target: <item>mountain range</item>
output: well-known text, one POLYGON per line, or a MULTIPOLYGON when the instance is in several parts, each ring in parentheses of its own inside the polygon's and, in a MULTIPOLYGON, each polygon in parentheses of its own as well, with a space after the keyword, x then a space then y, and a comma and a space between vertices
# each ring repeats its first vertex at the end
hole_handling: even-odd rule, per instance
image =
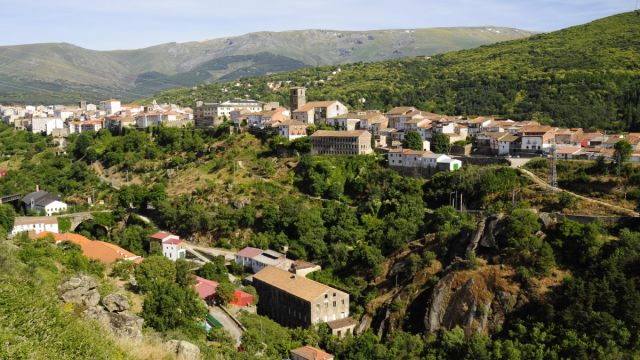
POLYGON ((0 102, 68 102, 80 99, 95 100, 106 97, 141 98, 165 89, 274 73, 289 70, 315 66, 378 61, 404 57, 429 56, 529 36, 534 33, 517 29, 497 27, 457 27, 421 29, 360 31, 314 30, 251 33, 242 36, 214 39, 200 42, 170 43, 134 50, 96 51, 65 43, 54 43, 8 46, 0 47, 0 102))
POLYGON ((288 104, 288 85, 302 85, 308 87, 307 98, 315 100, 339 100, 353 109, 365 108, 386 110, 394 106, 413 105, 427 111, 456 115, 492 115, 517 119, 533 119, 562 126, 640 131, 640 12, 629 12, 597 20, 590 23, 553 32, 429 57, 417 57, 366 63, 356 63, 340 66, 340 72, 333 66, 300 69, 266 76, 246 78, 240 81, 211 84, 199 87, 168 90, 156 96, 158 100, 190 104, 199 99, 211 101, 247 97, 288 104))

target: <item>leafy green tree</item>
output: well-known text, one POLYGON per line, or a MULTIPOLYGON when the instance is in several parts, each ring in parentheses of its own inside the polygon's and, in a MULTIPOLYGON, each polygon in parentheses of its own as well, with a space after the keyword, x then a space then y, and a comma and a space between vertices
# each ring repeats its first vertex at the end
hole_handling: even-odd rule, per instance
POLYGON ((528 209, 519 208, 512 211, 508 218, 505 229, 507 253, 510 255, 510 259, 513 260, 538 274, 548 274, 555 263, 555 256, 550 244, 542 240, 537 233, 541 228, 541 224, 536 213, 528 209))
POLYGON ((271 320, 262 316, 241 312, 239 319, 247 329, 242 335, 241 340, 246 352, 251 355, 260 354, 269 358, 277 359, 284 358, 288 358, 290 350, 303 345, 299 342, 293 340, 290 331, 271 320))
POLYGON ((90 133, 82 132, 76 139, 74 143, 73 152, 76 159, 81 159, 87 154, 89 147, 93 145, 94 141, 93 137, 90 133))
POLYGON ((429 229, 436 234, 440 245, 438 251, 439 254, 443 255, 448 249, 447 245, 448 241, 464 231, 470 231, 475 228, 475 224, 467 214, 459 213, 451 206, 444 206, 435 210, 429 221, 429 229))
POLYGON ((118 245, 136 254, 145 254, 149 253, 149 248, 150 244, 149 237, 153 231, 149 229, 138 225, 131 225, 114 234, 114 238, 118 245))
MULTIPOLYGON (((614 146, 615 151, 614 152, 614 159, 618 165, 618 169, 629 159, 633 150, 632 146, 627 140, 622 140, 617 142, 614 146)), ((620 175, 619 169, 617 174, 620 175)))
POLYGON ((10 233, 13 228, 16 215, 15 210, 9 205, 4 204, 0 204, 0 229, 4 230, 5 234, 10 233))
POLYGON ((402 142, 402 146, 406 149, 421 150, 423 149, 423 140, 419 133, 415 130, 411 130, 406 133, 402 142))
POLYGON ((111 276, 119 278, 122 280, 129 280, 130 276, 134 274, 135 265, 132 261, 122 260, 118 260, 112 267, 111 272, 111 276))
POLYGON ((176 268, 174 262, 163 256, 150 256, 137 266, 135 272, 135 277, 139 288, 144 292, 150 291, 154 285, 167 282, 174 283, 176 279, 176 268))
POLYGON ((415 360, 422 359, 422 355, 425 347, 425 341, 418 335, 412 334, 402 331, 394 331, 390 337, 386 345, 388 349, 388 357, 394 359, 400 359, 415 360))
POLYGON ((159 331, 165 331, 191 325, 196 321, 201 320, 206 315, 207 311, 201 300, 192 288, 184 288, 172 282, 163 281, 155 283, 149 288, 143 304, 143 310, 141 314, 147 324, 155 329, 159 331))
POLYGON ((193 273, 194 268, 193 264, 189 261, 184 259, 179 259, 175 262, 176 274, 176 278, 175 280, 177 284, 185 288, 190 287, 196 283, 194 274, 193 273))
POLYGON ((601 224, 597 223, 581 224, 575 221, 565 220, 559 226, 559 235, 557 240, 562 250, 563 258, 569 263, 585 266, 595 258, 606 241, 605 240, 603 229, 601 224))
POLYGON ((131 206, 135 208, 141 208, 142 205, 147 203, 145 201, 147 193, 143 187, 139 185, 133 185, 129 186, 124 186, 119 190, 118 195, 118 202, 121 207, 127 209, 131 206))
POLYGON ((220 283, 216 289, 216 298, 218 302, 225 305, 232 301, 233 301, 235 288, 229 281, 220 283))
POLYGON ((155 241, 151 242, 150 241, 149 248, 149 252, 148 252, 150 256, 162 256, 162 246, 159 242, 155 241))
POLYGON ((450 140, 448 136, 442 133, 434 133, 431 139, 430 148, 432 152, 437 153, 449 153, 450 145, 450 140))
POLYGON ((66 233, 70 231, 72 226, 71 219, 66 217, 58 217, 57 220, 58 220, 58 224, 59 232, 62 233, 66 233))
POLYGON ((226 282, 230 282, 227 269, 225 265, 225 260, 223 256, 219 256, 212 262, 207 263, 200 268, 197 272, 198 275, 206 279, 216 281, 220 283, 226 282))

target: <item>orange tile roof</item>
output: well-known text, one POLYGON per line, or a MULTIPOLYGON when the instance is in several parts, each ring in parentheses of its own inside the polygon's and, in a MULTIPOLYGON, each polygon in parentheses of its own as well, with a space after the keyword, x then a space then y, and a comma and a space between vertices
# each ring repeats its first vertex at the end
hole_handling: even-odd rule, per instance
POLYGON ((271 266, 267 266, 254 275, 254 280, 258 280, 268 284, 296 297, 310 302, 319 297, 325 293, 333 290, 338 291, 328 286, 302 276, 295 275, 287 271, 271 266))
POLYGON ((59 234, 48 232, 44 232, 37 234, 38 239, 48 235, 52 235, 57 243, 65 241, 69 241, 80 246, 84 255, 90 259, 97 260, 106 264, 111 264, 119 260, 130 260, 138 263, 142 261, 141 257, 126 250, 114 244, 101 241, 93 241, 81 235, 69 233, 59 234))
POLYGON ((291 350, 291 353, 296 355, 304 359, 311 360, 330 360, 334 359, 334 356, 320 349, 310 346, 305 346, 295 349, 291 350))
POLYGON ((414 107, 404 106, 400 107, 397 107, 393 108, 387 112, 387 115, 392 115, 390 116, 397 115, 403 115, 409 112, 418 110, 414 107))
POLYGON ((306 112, 311 110, 315 108, 328 107, 332 105, 338 101, 313 101, 315 102, 310 102, 304 105, 300 108, 295 110, 295 112, 306 112))

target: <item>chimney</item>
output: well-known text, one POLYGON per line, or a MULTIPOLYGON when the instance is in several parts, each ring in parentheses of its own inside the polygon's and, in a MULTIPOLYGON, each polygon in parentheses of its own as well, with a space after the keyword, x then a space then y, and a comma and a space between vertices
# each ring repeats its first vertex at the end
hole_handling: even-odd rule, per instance
POLYGON ((35 188, 36 192, 38 192, 40 191, 39 185, 36 185, 36 190, 35 188))

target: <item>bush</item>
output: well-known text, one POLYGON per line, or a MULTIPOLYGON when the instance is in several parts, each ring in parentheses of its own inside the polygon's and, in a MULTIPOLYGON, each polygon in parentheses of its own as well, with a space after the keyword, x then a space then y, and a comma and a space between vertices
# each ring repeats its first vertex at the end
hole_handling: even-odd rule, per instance
POLYGON ((148 325, 159 331, 165 331, 191 325, 195 322, 203 319, 207 312, 206 308, 193 289, 189 288, 183 288, 174 283, 168 282, 158 282, 150 287, 144 301, 142 315, 148 325))
POLYGON ((122 280, 128 280, 133 275, 134 271, 134 263, 130 261, 124 260, 119 260, 112 266, 111 276, 119 278, 122 280))
POLYGON ((155 286, 162 283, 174 283, 176 279, 176 268, 174 262, 162 256, 150 256, 135 268, 135 276, 138 286, 142 292, 146 292, 150 291, 155 286))

